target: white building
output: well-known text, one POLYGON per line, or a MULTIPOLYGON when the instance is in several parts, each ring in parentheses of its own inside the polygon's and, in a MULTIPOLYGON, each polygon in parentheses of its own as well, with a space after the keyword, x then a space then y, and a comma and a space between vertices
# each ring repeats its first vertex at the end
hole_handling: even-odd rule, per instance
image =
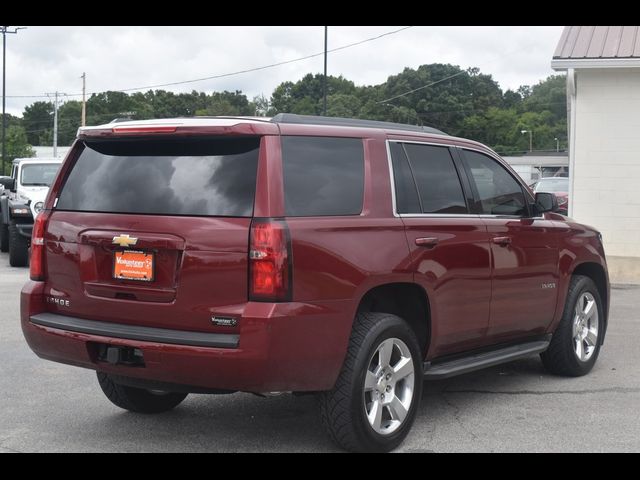
POLYGON ((504 156, 502 157, 528 185, 535 182, 540 178, 550 176, 559 175, 568 176, 568 157, 566 152, 534 152, 519 156, 504 156))
POLYGON ((640 282, 640 26, 611 26, 589 27, 569 26, 564 29, 551 63, 552 69, 567 72, 567 90, 569 106, 569 168, 571 176, 569 215, 578 221, 592 225, 602 232, 612 282, 640 282))
MULTIPOLYGON (((34 151, 36 157, 47 157, 54 158, 53 151, 53 146, 33 146, 34 151)), ((70 150, 70 146, 57 146, 57 154, 58 158, 64 158, 69 150, 70 150)))

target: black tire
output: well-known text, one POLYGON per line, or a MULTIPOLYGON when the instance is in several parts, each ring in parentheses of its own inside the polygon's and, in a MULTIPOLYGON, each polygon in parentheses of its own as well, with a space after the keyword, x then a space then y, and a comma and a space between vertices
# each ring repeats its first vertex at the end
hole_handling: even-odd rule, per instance
POLYGON ((9 259, 11 267, 24 267, 29 265, 29 251, 28 240, 19 233, 17 227, 14 225, 9 225, 9 259))
POLYGON ((604 317, 602 301, 597 288, 593 281, 588 276, 574 275, 571 280, 563 314, 559 324, 553 335, 549 348, 540 355, 544 366, 550 373, 563 376, 577 377, 585 375, 591 371, 598 357, 601 345, 600 335, 604 330, 604 317), (590 295, 595 300, 598 319, 598 333, 594 348, 588 359, 581 361, 576 351, 574 339, 574 326, 577 304, 585 294, 590 295))
POLYGON ((0 225, 0 251, 3 252, 8 252, 9 250, 9 230, 7 225, 1 224, 0 225))
POLYGON ((330 436, 335 443, 346 450, 358 452, 387 452, 398 446, 405 438, 413 424, 421 396, 423 381, 422 357, 415 333, 405 321, 395 315, 383 313, 359 313, 356 318, 353 327, 346 357, 343 366, 333 389, 320 394, 320 410, 322 423, 330 436), (413 395, 405 419, 396 430, 386 436, 374 431, 367 418, 364 405, 366 395, 364 389, 365 376, 378 347, 385 340, 391 338, 400 339, 410 351, 414 369, 413 395))
POLYGON ((154 414, 165 412, 174 408, 182 402, 187 397, 188 393, 162 392, 154 392, 144 389, 127 386, 115 383, 107 374, 101 372, 97 372, 97 376, 101 389, 109 400, 115 405, 121 408, 135 413, 154 414))

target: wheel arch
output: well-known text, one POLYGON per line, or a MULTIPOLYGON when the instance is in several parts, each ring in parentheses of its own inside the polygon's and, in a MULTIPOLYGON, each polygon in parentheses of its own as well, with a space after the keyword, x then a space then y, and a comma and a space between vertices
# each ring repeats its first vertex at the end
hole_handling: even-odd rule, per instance
POLYGON ((416 335, 422 353, 426 357, 431 337, 431 308, 427 293, 419 284, 408 282, 397 282, 378 285, 371 288, 364 293, 359 301, 356 313, 365 312, 371 312, 388 313, 396 315, 407 321, 416 335))

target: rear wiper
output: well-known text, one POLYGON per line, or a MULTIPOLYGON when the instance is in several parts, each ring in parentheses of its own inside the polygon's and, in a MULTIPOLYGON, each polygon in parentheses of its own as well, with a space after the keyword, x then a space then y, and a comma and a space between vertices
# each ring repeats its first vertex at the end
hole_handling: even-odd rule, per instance
POLYGON ((22 184, 25 186, 49 186, 49 184, 47 183, 30 183, 26 184, 22 184))

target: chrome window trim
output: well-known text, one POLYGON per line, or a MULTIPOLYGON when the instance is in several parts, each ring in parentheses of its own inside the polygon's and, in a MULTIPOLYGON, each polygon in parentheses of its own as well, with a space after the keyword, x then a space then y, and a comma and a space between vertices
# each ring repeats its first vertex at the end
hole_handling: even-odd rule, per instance
POLYGON ((401 218, 477 218, 480 216, 476 214, 446 214, 428 213, 426 214, 397 214, 401 218))
POLYGON ((479 218, 498 219, 533 219, 533 217, 525 217, 509 215, 505 215, 485 214, 478 214, 479 218))
POLYGON ((453 144, 442 143, 427 141, 408 140, 392 139, 387 139, 387 142, 403 143, 420 144, 438 146, 451 148, 449 147, 457 147, 457 145, 453 144))
POLYGON ((506 215, 480 214, 440 214, 431 213, 427 214, 397 214, 401 218, 410 218, 414 217, 421 218, 476 218, 499 219, 531 219, 534 217, 525 217, 506 215))

